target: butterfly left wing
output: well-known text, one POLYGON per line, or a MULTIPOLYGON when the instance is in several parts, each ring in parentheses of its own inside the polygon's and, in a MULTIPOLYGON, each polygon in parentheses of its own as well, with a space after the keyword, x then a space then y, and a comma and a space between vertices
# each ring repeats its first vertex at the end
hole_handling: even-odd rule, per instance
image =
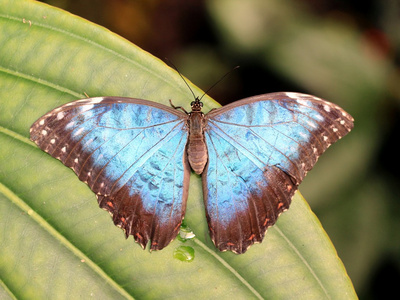
POLYGON ((185 212, 190 171, 186 160, 185 149, 188 133, 186 127, 187 115, 170 107, 144 100, 114 97, 100 97, 80 100, 69 103, 53 110, 36 121, 31 128, 31 138, 39 147, 71 168, 92 190, 96 194, 100 207, 110 212, 116 225, 124 229, 126 236, 133 235, 135 240, 144 248, 151 240, 151 250, 159 250, 167 245, 176 237, 185 212))
POLYGON ((206 168, 203 173, 203 190, 210 235, 217 248, 222 251, 229 250, 238 253, 244 253, 254 242, 261 242, 268 227, 272 226, 282 212, 288 209, 293 195, 307 173, 314 165, 321 154, 333 143, 348 133, 353 127, 353 118, 338 106, 313 96, 295 93, 272 93, 244 99, 211 111, 205 116, 206 120, 205 134, 209 158, 206 168))

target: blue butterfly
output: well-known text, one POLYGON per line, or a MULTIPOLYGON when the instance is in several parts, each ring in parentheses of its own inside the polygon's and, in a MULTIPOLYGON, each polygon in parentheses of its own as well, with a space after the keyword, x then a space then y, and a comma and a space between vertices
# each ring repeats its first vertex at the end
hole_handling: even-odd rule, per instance
POLYGON ((353 127, 353 118, 338 106, 313 96, 299 93, 280 92, 250 97, 211 111, 206 114, 201 113, 202 103, 197 97, 191 104, 192 110, 189 114, 181 107, 168 106, 145 100, 117 97, 100 97, 78 100, 56 108, 36 121, 30 129, 32 139, 39 147, 71 168, 96 194, 100 207, 110 212, 115 224, 123 229, 127 238, 131 235, 144 249, 150 241, 150 250, 164 249, 177 235, 184 217, 188 193, 190 169, 202 175, 204 200, 211 239, 219 250, 243 253, 253 244, 263 240, 267 228, 275 224, 279 215, 289 208, 292 197, 308 171, 312 169, 318 158, 330 145, 348 133, 353 127))

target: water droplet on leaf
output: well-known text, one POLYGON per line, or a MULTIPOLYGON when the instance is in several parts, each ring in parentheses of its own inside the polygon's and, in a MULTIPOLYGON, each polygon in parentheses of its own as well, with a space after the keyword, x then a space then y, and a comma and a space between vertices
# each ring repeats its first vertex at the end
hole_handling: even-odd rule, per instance
POLYGON ((194 248, 193 248, 189 246, 180 246, 174 250, 173 258, 174 256, 174 258, 184 262, 191 262, 193 261, 195 256, 194 253, 194 248))
POLYGON ((195 235, 190 227, 183 223, 182 223, 178 237, 178 240, 182 242, 186 242, 186 241, 194 238, 195 236, 195 235))

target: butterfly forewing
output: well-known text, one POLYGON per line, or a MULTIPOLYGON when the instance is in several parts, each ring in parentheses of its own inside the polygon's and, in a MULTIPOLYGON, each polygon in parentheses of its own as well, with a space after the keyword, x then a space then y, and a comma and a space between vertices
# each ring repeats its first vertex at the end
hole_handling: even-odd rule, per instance
POLYGON ((209 160, 203 175, 203 190, 207 217, 212 240, 221 251, 230 250, 237 253, 244 253, 253 243, 262 241, 267 228, 275 223, 280 213, 288 208, 294 193, 306 174, 314 165, 321 154, 333 143, 348 133, 353 127, 353 118, 336 105, 310 95, 294 93, 273 93, 245 99, 212 111, 206 115, 206 126, 205 131, 209 160))
POLYGON ((55 109, 36 121, 31 128, 31 138, 42 149, 72 168, 82 181, 86 182, 96 194, 100 206, 110 212, 113 216, 114 223, 124 229, 127 237, 131 234, 144 248, 150 240, 152 250, 163 249, 177 234, 185 211, 190 170, 186 158, 185 150, 188 134, 186 126, 187 115, 179 111, 163 105, 148 101, 128 98, 111 97, 105 98, 101 97, 75 101, 55 109))

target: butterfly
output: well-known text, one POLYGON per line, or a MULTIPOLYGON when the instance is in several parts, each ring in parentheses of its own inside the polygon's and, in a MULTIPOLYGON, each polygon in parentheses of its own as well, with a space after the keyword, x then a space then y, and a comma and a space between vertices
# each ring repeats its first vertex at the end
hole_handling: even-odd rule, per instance
POLYGON ((222 251, 229 250, 239 254, 246 252, 251 245, 262 241, 267 229, 274 224, 281 213, 289 208, 292 197, 309 170, 313 167, 320 155, 333 143, 348 133, 353 127, 353 118, 338 106, 317 97, 300 93, 278 92, 243 99, 203 114, 202 103, 198 97, 191 104, 192 111, 188 113, 182 107, 168 106, 146 100, 118 97, 98 97, 79 100, 58 107, 38 119, 30 129, 31 139, 43 150, 59 160, 74 171, 81 181, 85 182, 96 195, 100 207, 108 211, 112 216, 114 224, 122 228, 127 238, 131 235, 145 249, 150 242, 150 250, 160 250, 169 244, 178 234, 185 212, 191 169, 202 177, 203 195, 210 236, 216 247, 222 251))

